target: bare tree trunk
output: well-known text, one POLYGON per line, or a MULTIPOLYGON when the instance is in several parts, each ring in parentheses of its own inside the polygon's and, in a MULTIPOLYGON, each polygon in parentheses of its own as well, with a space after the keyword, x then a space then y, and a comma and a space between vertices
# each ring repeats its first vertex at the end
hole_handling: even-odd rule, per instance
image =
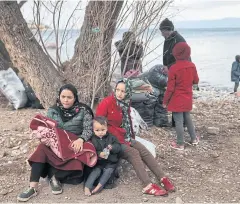
MULTIPOLYGON (((0 39, 0 70, 5 70, 9 68, 11 65, 12 67, 12 65, 9 54, 8 53, 3 42, 0 39)), ((18 2, 20 3, 18 4, 20 8, 28 1, 20 1, 22 2, 18 2)))
POLYGON ((85 13, 84 22, 81 28, 81 32, 79 37, 76 42, 74 55, 72 59, 68 65, 65 70, 68 79, 72 81, 77 87, 80 93, 81 100, 89 104, 92 102, 93 107, 93 101, 95 97, 104 97, 108 88, 108 83, 103 84, 106 80, 109 74, 111 58, 111 45, 113 36, 115 31, 117 20, 123 4, 123 1, 90 1, 86 9, 85 13))
POLYGON ((10 66, 11 62, 9 55, 5 47, 3 42, 0 40, 0 71, 3 70, 5 70, 10 66))
POLYGON ((15 67, 17 67, 20 72, 29 83, 32 87, 41 102, 45 108, 49 107, 51 105, 55 102, 57 91, 62 84, 64 83, 64 79, 49 60, 47 56, 43 51, 41 47, 36 40, 28 27, 26 22, 23 17, 21 13, 20 8, 17 2, 9 1, 0 1, 0 35, 3 42, 10 56, 12 62, 15 67))

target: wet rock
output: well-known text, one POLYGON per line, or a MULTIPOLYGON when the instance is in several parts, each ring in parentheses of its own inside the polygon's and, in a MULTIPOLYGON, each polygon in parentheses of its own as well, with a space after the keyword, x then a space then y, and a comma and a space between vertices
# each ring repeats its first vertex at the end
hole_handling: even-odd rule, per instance
POLYGON ((0 158, 4 158, 2 157, 6 156, 6 151, 4 150, 0 150, 0 158))
POLYGON ((13 147, 12 146, 10 138, 6 138, 4 143, 4 147, 9 148, 13 147))
POLYGON ((235 124, 229 124, 228 127, 228 129, 235 129, 235 127, 236 129, 235 124))
POLYGON ((9 193, 13 192, 13 189, 9 189, 8 192, 9 193))
POLYGON ((17 126, 12 128, 14 129, 12 130, 19 132, 23 132, 24 131, 24 127, 21 127, 17 126))
POLYGON ((211 152, 210 156, 211 154, 211 157, 216 158, 218 158, 220 155, 216 152, 211 152))
POLYGON ((4 195, 8 194, 8 190, 7 189, 3 189, 0 191, 0 195, 4 195))
POLYGON ((21 145, 20 149, 22 152, 22 153, 26 154, 29 150, 29 144, 26 144, 22 146, 21 145))
POLYGON ((180 197, 176 197, 176 204, 183 204, 184 203, 182 199, 180 197))
POLYGON ((14 150, 16 150, 20 148, 20 146, 16 146, 11 148, 14 150))
POLYGON ((207 129, 207 133, 213 135, 218 135, 220 130, 218 127, 208 127, 207 129))
POLYGON ((22 152, 19 150, 14 150, 9 154, 13 157, 19 156, 22 152))

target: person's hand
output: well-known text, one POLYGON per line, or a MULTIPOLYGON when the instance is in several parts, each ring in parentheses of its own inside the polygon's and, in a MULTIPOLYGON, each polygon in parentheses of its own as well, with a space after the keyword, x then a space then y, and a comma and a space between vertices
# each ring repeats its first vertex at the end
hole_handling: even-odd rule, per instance
POLYGON ((109 144, 107 147, 109 150, 112 150, 112 145, 109 144))
POLYGON ((103 158, 104 160, 105 158, 105 153, 103 152, 102 151, 99 155, 99 157, 103 158))
POLYGON ((193 90, 199 91, 199 87, 198 84, 193 84, 193 90))
POLYGON ((73 149, 75 153, 77 153, 83 150, 83 146, 84 140, 81 138, 80 138, 76 140, 72 143, 71 147, 73 148, 73 149))
POLYGON ((168 67, 166 66, 163 67, 164 74, 166 74, 167 76, 168 72, 168 67))
POLYGON ((163 108, 167 108, 167 105, 166 104, 162 104, 162 105, 163 108))

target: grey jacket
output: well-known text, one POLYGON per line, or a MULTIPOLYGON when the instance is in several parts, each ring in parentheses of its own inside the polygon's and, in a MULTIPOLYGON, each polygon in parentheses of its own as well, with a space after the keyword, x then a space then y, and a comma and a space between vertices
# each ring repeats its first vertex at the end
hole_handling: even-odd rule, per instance
POLYGON ((70 132, 76 135, 80 138, 81 138, 85 141, 87 141, 91 138, 93 134, 92 123, 92 115, 84 109, 80 109, 79 113, 70 120, 66 122, 63 122, 60 115, 55 109, 49 108, 46 116, 58 122, 58 128, 60 128, 70 132))
POLYGON ((240 63, 238 61, 234 61, 232 64, 231 77, 231 81, 234 82, 239 82, 240 78, 240 63))

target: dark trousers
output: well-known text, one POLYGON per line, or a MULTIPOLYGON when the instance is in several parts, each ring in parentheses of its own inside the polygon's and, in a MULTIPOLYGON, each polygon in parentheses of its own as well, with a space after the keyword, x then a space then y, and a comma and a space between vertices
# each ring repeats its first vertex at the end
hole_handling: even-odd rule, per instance
POLYGON ((39 182, 40 178, 43 174, 48 175, 48 177, 49 177, 53 176, 49 174, 51 172, 47 170, 48 168, 46 163, 32 163, 32 166, 30 178, 30 182, 39 182))
POLYGON ((75 185, 80 184, 83 180, 83 173, 82 171, 70 170, 62 170, 56 169, 49 164, 47 163, 41 163, 33 162, 31 166, 32 167, 31 169, 30 182, 39 182, 41 176, 42 177, 44 178, 47 177, 50 179, 54 174, 56 178, 57 179, 63 183, 66 183, 75 185))
POLYGON ((234 92, 237 92, 237 90, 239 86, 239 82, 235 82, 234 88, 234 92))

